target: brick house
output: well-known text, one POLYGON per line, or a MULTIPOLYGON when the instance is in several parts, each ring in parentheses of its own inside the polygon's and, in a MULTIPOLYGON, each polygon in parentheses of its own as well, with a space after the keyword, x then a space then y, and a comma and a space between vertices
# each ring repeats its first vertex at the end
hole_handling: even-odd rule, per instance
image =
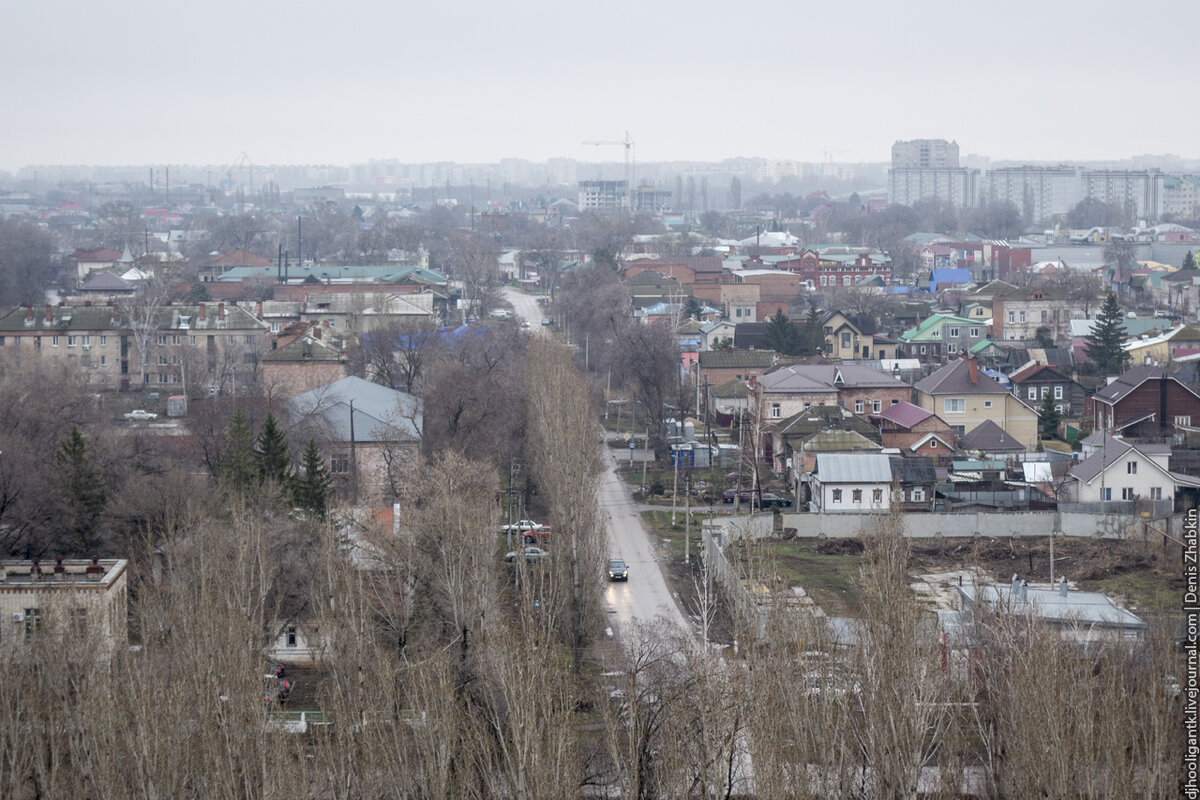
POLYGON ((724 349, 699 352, 697 361, 701 385, 719 386, 730 380, 747 380, 752 373, 764 373, 776 364, 777 354, 772 350, 757 350, 724 349))
POLYGON ((752 403, 756 413, 766 420, 786 418, 817 405, 836 405, 860 415, 880 412, 883 408, 907 400, 911 392, 910 386, 892 376, 865 366, 850 364, 799 364, 781 368, 757 378, 751 382, 752 403))
POLYGON ((877 426, 883 446, 889 448, 908 449, 918 445, 924 448, 924 454, 943 454, 939 450, 944 450, 946 457, 950 455, 955 440, 953 428, 933 412, 906 401, 890 406, 870 415, 871 422, 877 426))

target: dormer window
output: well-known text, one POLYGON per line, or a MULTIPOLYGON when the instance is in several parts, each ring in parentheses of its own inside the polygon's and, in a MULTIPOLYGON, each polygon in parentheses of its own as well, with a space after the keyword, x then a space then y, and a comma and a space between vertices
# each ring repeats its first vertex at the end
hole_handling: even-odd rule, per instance
POLYGON ((181 315, 179 319, 179 328, 185 330, 190 328, 191 317, 186 315, 181 315))

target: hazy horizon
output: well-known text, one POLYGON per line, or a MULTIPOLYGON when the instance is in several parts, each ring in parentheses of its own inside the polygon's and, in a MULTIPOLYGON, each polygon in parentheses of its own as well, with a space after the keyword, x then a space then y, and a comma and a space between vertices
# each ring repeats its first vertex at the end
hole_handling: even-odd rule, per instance
POLYGON ((343 164, 395 159, 405 163, 494 163, 509 157, 538 162, 561 157, 583 162, 620 161, 620 149, 582 145, 583 140, 634 138, 638 162, 715 162, 738 157, 809 162, 874 163, 887 161, 896 139, 944 138, 993 161, 1118 161, 1148 153, 1199 159, 1200 108, 1173 91, 1190 68, 1191 33, 1200 17, 1195 4, 1169 0, 1133 34, 1125 17, 1079 0, 1050 4, 1019 0, 997 13, 941 1, 902 6, 875 1, 833 9, 767 1, 748 14, 731 14, 727 5, 704 1, 681 9, 622 1, 596 9, 532 0, 517 7, 365 2, 342 14, 314 2, 249 4, 215 0, 199 11, 171 5, 101 6, 79 0, 54 1, 9 9, 0 39, 1 101, 7 120, 0 130, 0 170, 42 165, 232 164, 244 151, 255 164, 343 164))

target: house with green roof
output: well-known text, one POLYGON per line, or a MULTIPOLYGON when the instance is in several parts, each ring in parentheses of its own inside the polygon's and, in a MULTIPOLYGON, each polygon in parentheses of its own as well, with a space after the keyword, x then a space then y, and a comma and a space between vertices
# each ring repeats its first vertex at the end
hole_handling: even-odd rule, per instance
POLYGON ((953 315, 937 313, 900 335, 897 345, 897 358, 916 358, 923 363, 941 363, 950 358, 956 358, 987 338, 988 330, 986 322, 953 315))

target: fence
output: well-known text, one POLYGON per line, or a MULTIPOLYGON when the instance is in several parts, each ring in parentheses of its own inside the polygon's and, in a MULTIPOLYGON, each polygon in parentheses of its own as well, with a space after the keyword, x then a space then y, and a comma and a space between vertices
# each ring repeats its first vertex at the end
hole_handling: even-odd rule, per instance
POLYGON ((898 524, 906 537, 917 538, 992 536, 997 537, 1039 537, 1054 534, 1076 537, 1120 539, 1147 535, 1147 523, 1178 538, 1182 529, 1182 514, 1154 519, 1126 514, 1081 512, 1077 511, 1029 511, 1025 512, 991 513, 983 512, 898 514, 894 518, 887 514, 845 514, 791 513, 783 515, 783 528, 795 530, 796 536, 804 538, 856 538, 880 525, 898 524))

